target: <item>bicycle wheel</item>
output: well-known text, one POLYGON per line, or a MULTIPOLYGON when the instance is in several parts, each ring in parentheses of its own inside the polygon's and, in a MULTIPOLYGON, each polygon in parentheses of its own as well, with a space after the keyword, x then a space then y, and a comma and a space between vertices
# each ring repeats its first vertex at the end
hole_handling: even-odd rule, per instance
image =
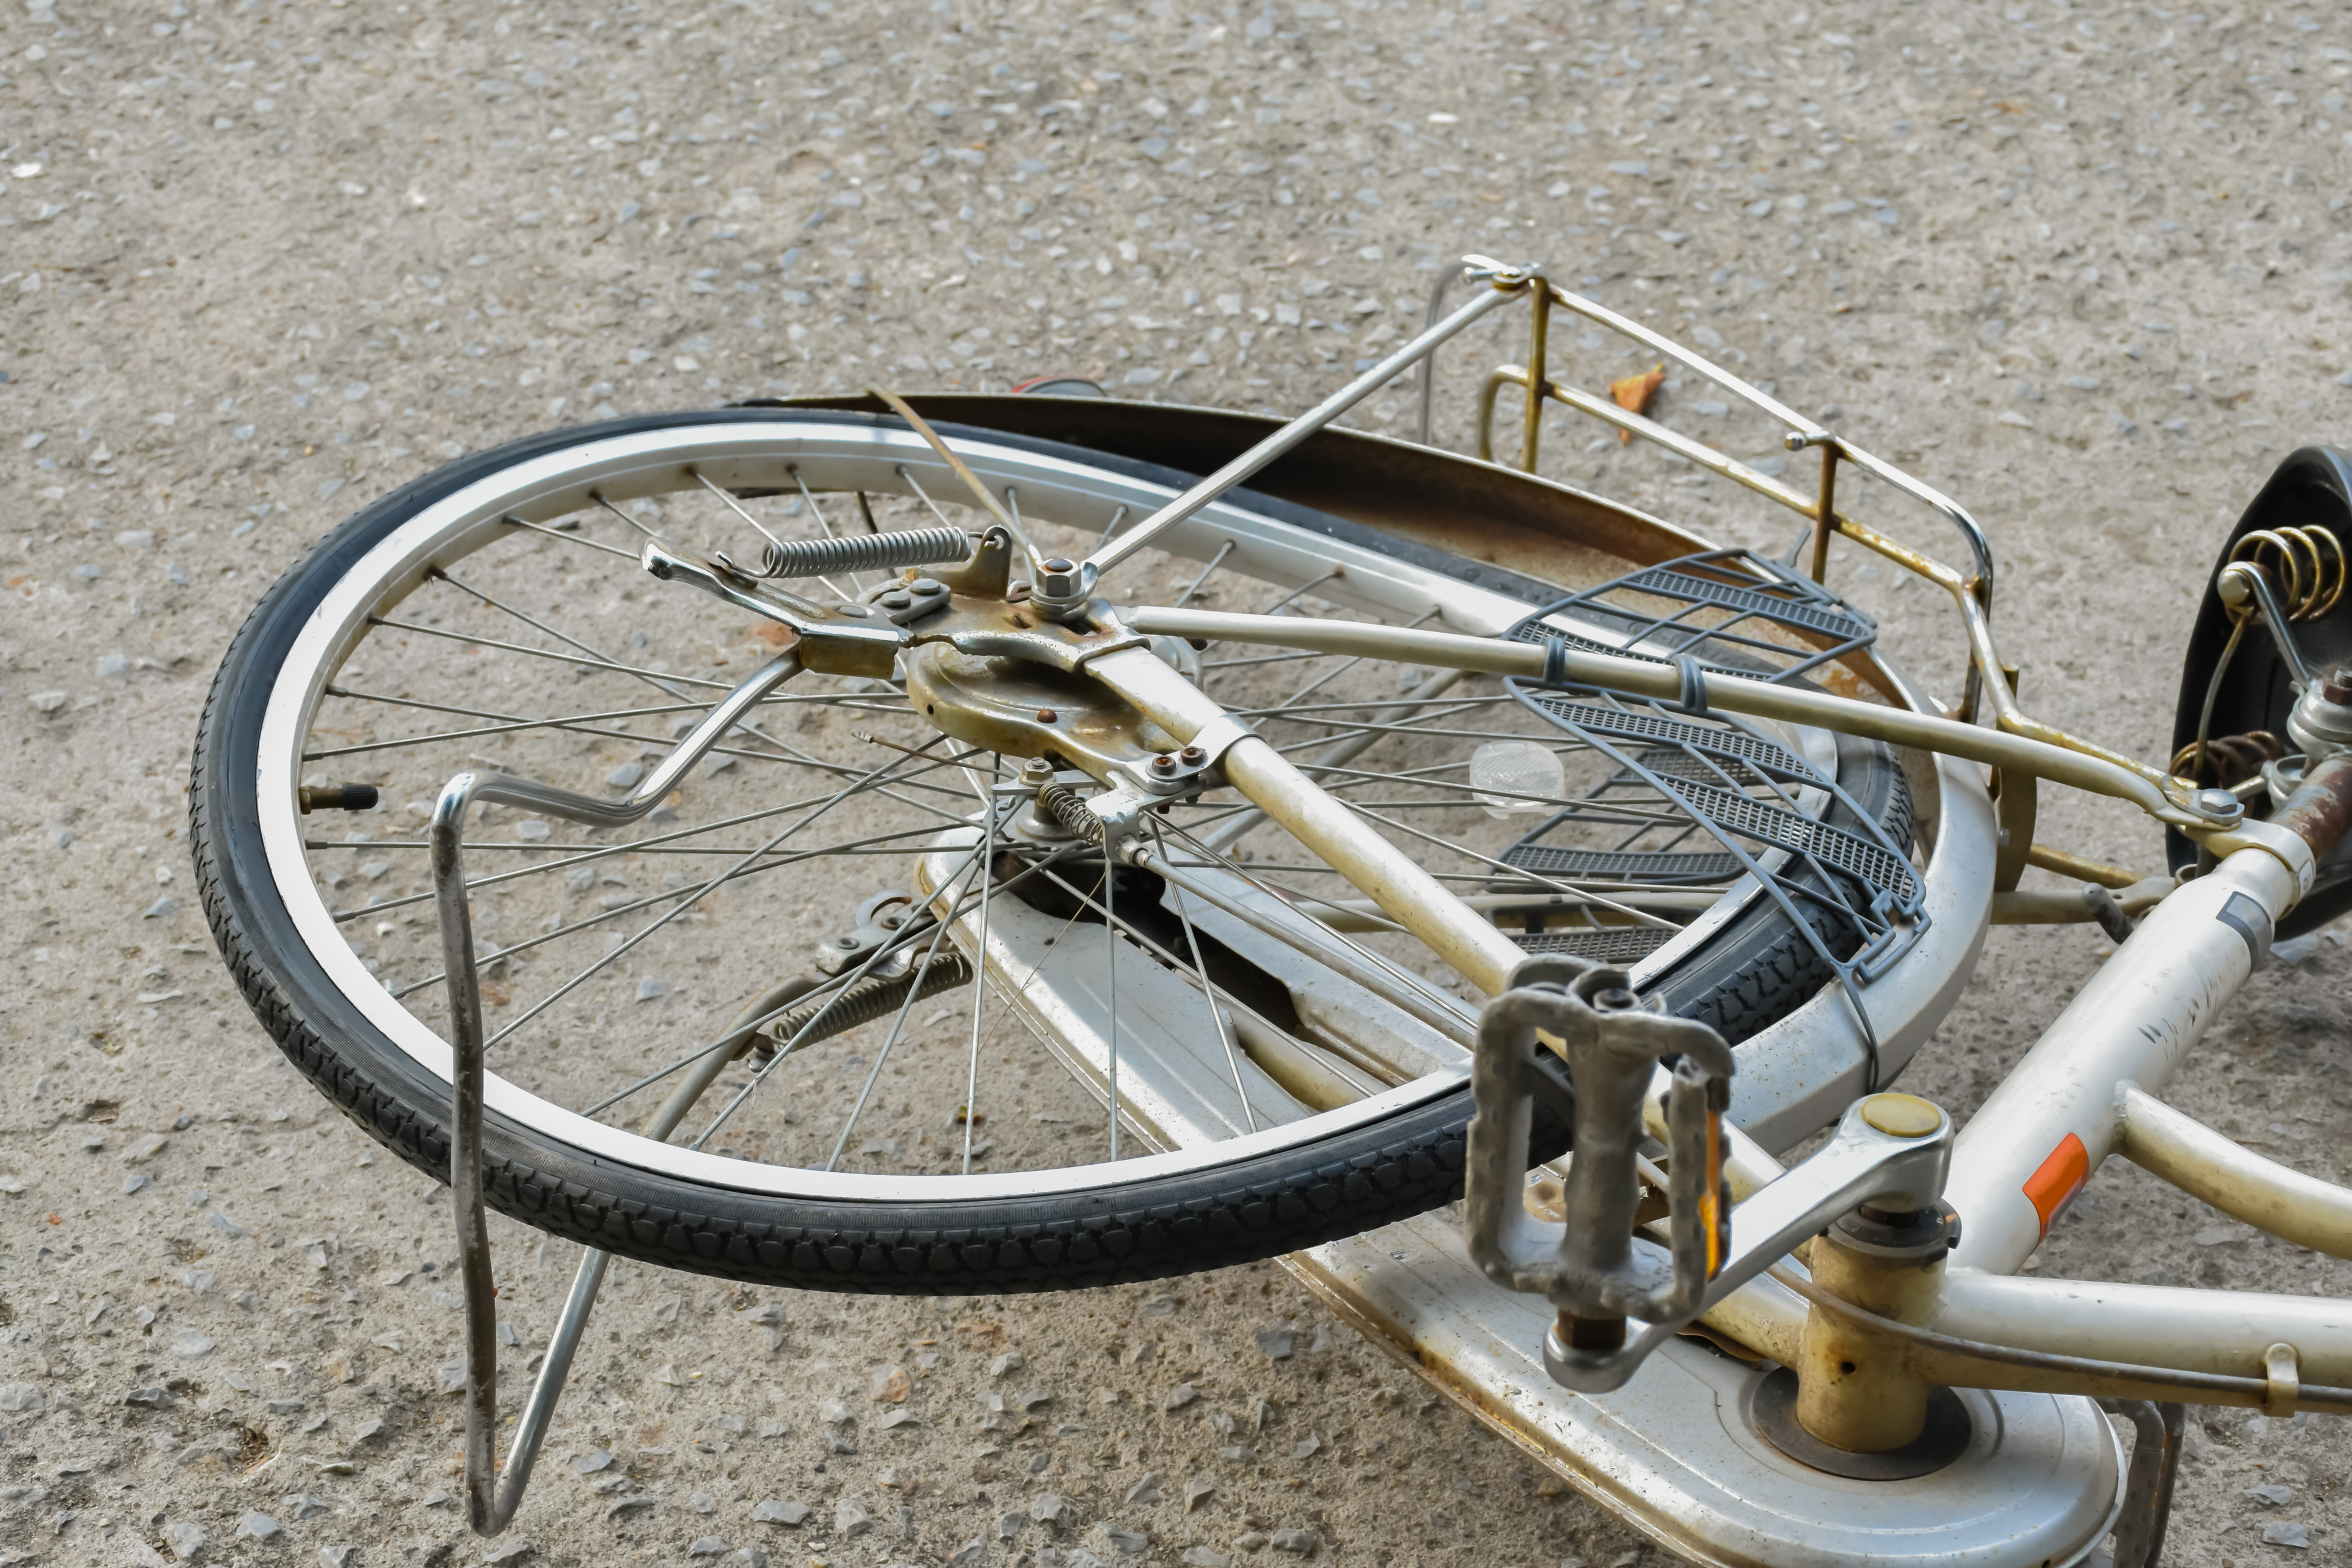
MULTIPOLYGON (((1018 786, 1022 759, 952 741, 894 683, 803 675, 768 695, 654 818, 621 831, 568 830, 509 808, 482 809, 467 845, 491 1041, 485 1180, 496 1207, 545 1230, 664 1265, 772 1284, 882 1292, 1049 1289, 1179 1273, 1296 1249, 1432 1207, 1458 1195, 1472 1008, 1457 977, 1229 793, 1213 791, 1150 819, 1161 853, 1219 896, 1204 901, 1054 832, 1018 786), (626 1130, 688 1064, 722 1045, 736 1054, 713 1111, 663 1140, 626 1130)), ((298 1068, 372 1134, 429 1175, 447 1175, 450 1062, 421 823, 449 775, 488 766, 579 789, 624 788, 766 653, 762 622, 644 573, 636 549, 649 535, 755 559, 761 534, 988 521, 930 447, 897 420, 799 409, 741 408, 631 419, 543 434, 451 464, 345 521, 271 588, 232 644, 209 696, 195 753, 191 831, 207 917, 249 1004, 298 1068), (373 814, 305 813, 306 788, 369 781, 384 802, 373 814)), ((1630 791, 1623 767, 1480 679, 1382 662, 1167 644, 1160 651, 1463 894, 1542 946, 1627 961, 1684 1009, 1749 1032, 1804 1001, 1820 981, 1786 913, 1703 849, 1671 793, 1630 791), (1554 874, 1540 854, 1566 847, 1631 869, 1554 874)), ((1114 585, 1125 595, 1502 632, 1591 573, 1590 546, 1561 540, 1553 581, 1475 561, 1292 502, 1243 490, 1195 517, 1114 585)), ((1076 550, 1183 487, 1189 474, 1035 437, 945 424, 940 433, 1045 548, 1076 550)), ((1778 737, 1907 852, 1909 800, 1893 756, 1875 744, 1796 731, 1778 737)), ((1853 809, 1815 788, 1782 804, 1830 821, 1853 809)), ((1024 671, 977 659, 972 678, 1018 696, 1024 671)), ((879 601, 892 585, 839 577, 809 591, 879 601)), ((1597 614, 1584 631, 1622 645, 1623 629, 1597 614)))

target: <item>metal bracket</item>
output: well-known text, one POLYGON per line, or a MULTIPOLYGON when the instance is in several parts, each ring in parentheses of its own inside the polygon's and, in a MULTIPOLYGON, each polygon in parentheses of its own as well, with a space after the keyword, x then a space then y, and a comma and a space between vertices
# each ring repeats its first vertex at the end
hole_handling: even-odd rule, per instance
POLYGON ((798 635, 801 664, 815 673, 873 677, 889 677, 899 651, 908 643, 908 634, 866 604, 838 604, 827 611, 767 587, 728 561, 709 559, 649 538, 639 556, 644 570, 660 580, 688 582, 725 601, 783 624, 798 635))
POLYGON ((2311 892, 2315 878, 2316 860, 2311 846, 2299 834, 2275 822, 2249 817, 2225 827, 2206 829, 2184 825, 2183 833, 2219 860, 2247 847, 2263 850, 2282 862, 2296 877, 2299 899, 2311 892))
POLYGON ((2183 1404, 2103 1398, 2097 1402, 2107 1413, 2127 1416, 2137 1431, 2125 1494, 2116 1521, 2112 1568, 2157 1568, 2165 1539, 2185 1422, 2183 1404))

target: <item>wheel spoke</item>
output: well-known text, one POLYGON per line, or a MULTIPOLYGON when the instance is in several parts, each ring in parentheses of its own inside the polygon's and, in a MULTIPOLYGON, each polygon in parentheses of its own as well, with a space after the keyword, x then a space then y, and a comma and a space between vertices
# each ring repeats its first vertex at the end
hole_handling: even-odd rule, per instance
MULTIPOLYGON (((1256 1122, 1241 1071, 1239 1058, 1223 1009, 1219 1007, 1217 994, 1202 960, 1196 934, 1182 888, 1171 883, 1170 888, 1184 934, 1195 973, 1199 977, 1233 1079, 1250 1134, 1257 1131, 1256 1122)), ((1167 853, 1164 838, 1155 822, 1152 835, 1163 856, 1167 853)))
POLYGON ((964 1136, 961 1158, 963 1174, 971 1173, 974 1129, 979 1113, 977 1106, 977 1081, 980 1055, 982 1010, 985 998, 991 907, 990 892, 994 880, 994 851, 997 808, 993 794, 982 792, 982 858, 980 863, 981 894, 978 931, 975 941, 971 1006, 972 1015, 966 1100, 963 1104, 964 1136))

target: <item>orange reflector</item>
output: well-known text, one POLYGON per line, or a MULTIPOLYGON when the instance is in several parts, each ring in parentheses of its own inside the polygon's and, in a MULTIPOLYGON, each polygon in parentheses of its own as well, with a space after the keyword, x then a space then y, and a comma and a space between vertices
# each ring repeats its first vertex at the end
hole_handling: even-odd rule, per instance
POLYGON ((2045 1161, 2023 1184, 2022 1190, 2040 1216, 2042 1236, 2045 1237, 2055 1218, 2085 1185, 2089 1172, 2087 1150, 2078 1136, 2069 1132, 2045 1161))

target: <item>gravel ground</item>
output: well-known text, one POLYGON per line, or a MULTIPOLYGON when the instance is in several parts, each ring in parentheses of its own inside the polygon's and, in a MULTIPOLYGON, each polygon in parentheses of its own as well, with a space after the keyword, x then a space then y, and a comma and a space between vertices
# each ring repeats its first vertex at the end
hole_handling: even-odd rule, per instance
MULTIPOLYGON (((1540 256, 1613 305, 1695 340, 1974 507, 2002 552, 2001 628, 2033 707, 2145 757, 2161 755, 2187 621, 2219 533, 2287 450, 2340 436, 2351 401, 2345 105, 2352 27, 2323 6, 1820 5, 1286 4, 1244 9, 900 4, 679 6, 30 3, 0 24, 0 408, 5 408, 0 877, 11 984, 0 992, 0 1563, 219 1561, 429 1565, 484 1559, 451 1507, 457 1402, 436 1388, 457 1340, 446 1203, 301 1083, 236 1002, 195 906, 180 838, 194 716, 224 643, 272 577, 348 510, 446 458, 567 419, 865 384, 993 389, 1042 371, 1081 371, 1128 396, 1295 410, 1414 319, 1440 255, 1540 256)), ((1259 1546, 1345 1563, 1637 1563, 1656 1552, 1426 1393, 1269 1268, 1056 1301, 883 1302, 779 1295, 622 1266, 516 1531, 546 1563, 665 1561, 752 1547, 779 1562, 1049 1561, 1212 1564, 1259 1546), (967 1426, 983 1394, 1003 1396, 1008 1434, 967 1426), (800 1523, 758 1521, 767 1499, 810 1510, 800 1523), (1256 1333, 1296 1324, 1279 1360, 1256 1333)), ((2349 955, 2332 939, 2254 981, 2173 1092, 2182 1106, 2305 1170, 2344 1177, 2349 955)), ((2216 1412, 2197 1429, 2169 1562, 2352 1562, 2343 1428, 2216 1412)), ((2039 1262, 2050 1273, 2341 1293, 2352 1270, 2249 1233, 2119 1167, 2074 1209, 2039 1262)), ((1993 936, 1980 974, 1911 1084, 1966 1113, 2105 955, 2088 926, 1993 936)), ((1735 534, 1749 523, 1579 433, 1555 436, 1547 467, 1735 534)), ((1907 659, 1948 678, 1954 638, 1924 601, 1864 572, 1847 580, 1907 659)), ((572 1259, 500 1222, 525 1339, 542 1336, 572 1259)), ((2154 836, 2117 811, 2054 801, 2042 836, 2145 868, 2154 836)), ((1463 443, 1475 367, 1517 355, 1499 327, 1449 361, 1439 432, 1463 443)), ((1595 342, 1569 355, 1588 385, 1641 365, 1595 342)), ((1370 428, 1405 428, 1401 393, 1363 412, 1370 428)))

